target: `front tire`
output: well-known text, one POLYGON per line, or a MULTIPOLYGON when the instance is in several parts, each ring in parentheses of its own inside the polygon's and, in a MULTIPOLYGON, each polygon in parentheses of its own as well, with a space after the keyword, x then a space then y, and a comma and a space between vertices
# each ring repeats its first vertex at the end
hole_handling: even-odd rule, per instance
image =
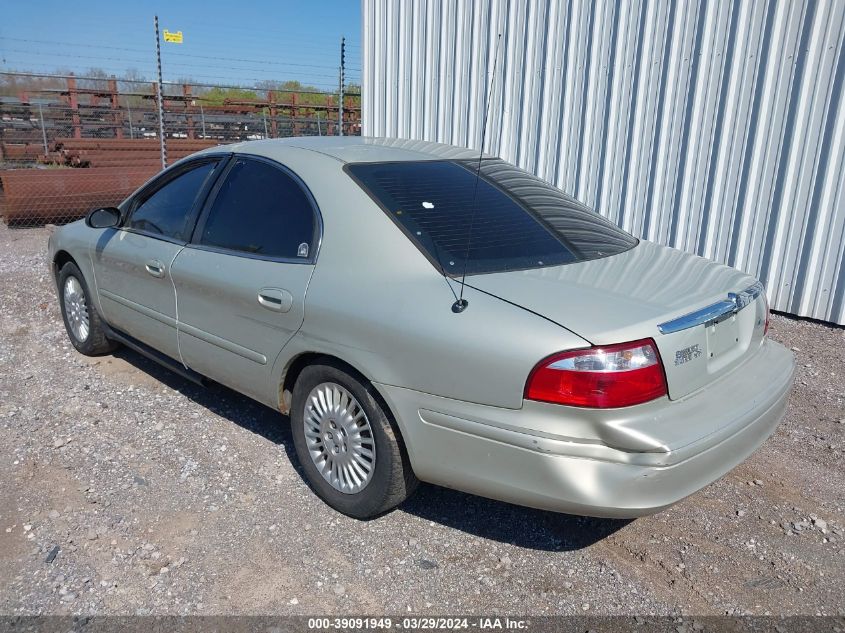
POLYGON ((418 483, 388 414, 378 401, 370 384, 339 366, 328 362, 306 367, 299 376, 293 389, 291 409, 292 434, 298 458, 310 486, 328 505, 345 514, 361 520, 377 516, 397 506, 411 494, 418 483))
POLYGON ((117 344, 107 338, 101 317, 92 301, 91 296, 83 275, 75 263, 69 261, 60 270, 57 284, 61 311, 68 337, 75 348, 84 355, 91 356, 106 354, 116 349, 117 344))

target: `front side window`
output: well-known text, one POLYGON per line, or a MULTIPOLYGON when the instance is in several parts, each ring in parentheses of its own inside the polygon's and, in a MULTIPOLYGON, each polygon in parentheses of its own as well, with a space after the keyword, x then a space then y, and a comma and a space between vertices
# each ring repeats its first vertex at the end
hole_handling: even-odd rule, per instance
POLYGON ((263 161, 239 158, 229 171, 217 194, 201 231, 199 242, 204 245, 272 258, 307 259, 312 255, 315 229, 315 213, 309 197, 296 180, 283 170, 263 161))
POLYGON ((631 248, 638 243, 635 239, 594 212, 549 184, 500 159, 484 159, 477 179, 478 161, 444 160, 349 164, 346 169, 362 187, 446 275, 461 275, 465 265, 467 274, 515 270, 553 266, 609 256, 631 248))
POLYGON ((219 161, 208 161, 195 166, 180 174, 147 196, 142 198, 136 205, 127 223, 127 227, 133 229, 182 241, 188 241, 192 228, 191 213, 197 195, 217 165, 219 161))

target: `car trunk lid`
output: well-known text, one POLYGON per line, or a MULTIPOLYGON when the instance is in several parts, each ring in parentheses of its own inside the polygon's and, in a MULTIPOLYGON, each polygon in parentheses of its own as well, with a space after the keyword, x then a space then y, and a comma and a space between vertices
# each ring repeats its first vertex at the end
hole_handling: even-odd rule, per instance
POLYGON ((641 240, 636 247, 612 257, 553 267, 472 276, 466 284, 527 309, 559 324, 595 345, 606 345, 653 337, 659 350, 666 373, 670 399, 677 399, 696 391, 735 368, 759 347, 764 333, 766 309, 763 295, 755 296, 756 280, 745 273, 684 252, 641 240), (695 313, 695 318, 681 319, 695 313))

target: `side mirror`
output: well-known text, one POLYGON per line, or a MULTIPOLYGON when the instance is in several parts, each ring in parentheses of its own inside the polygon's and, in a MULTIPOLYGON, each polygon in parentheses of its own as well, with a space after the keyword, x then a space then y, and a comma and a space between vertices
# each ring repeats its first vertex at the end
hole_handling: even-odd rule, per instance
POLYGON ((85 222, 88 227, 98 229, 115 227, 119 225, 121 218, 121 213, 119 209, 112 207, 105 207, 92 210, 85 218, 85 222))

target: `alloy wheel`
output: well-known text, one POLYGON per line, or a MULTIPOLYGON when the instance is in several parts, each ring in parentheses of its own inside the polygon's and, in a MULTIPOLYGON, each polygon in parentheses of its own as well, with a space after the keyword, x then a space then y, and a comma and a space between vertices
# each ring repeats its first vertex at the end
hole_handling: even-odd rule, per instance
POLYGON ((83 289, 77 278, 73 276, 68 276, 65 281, 63 291, 65 312, 71 330, 75 338, 81 343, 85 342, 89 335, 90 329, 88 309, 83 289))
POLYGON ((354 494, 364 489, 373 477, 376 461, 376 447, 371 425, 364 409, 352 393, 344 387, 335 383, 327 382, 318 385, 311 391, 306 401, 303 419, 306 443, 312 461, 324 479, 335 489, 346 494, 354 494))

